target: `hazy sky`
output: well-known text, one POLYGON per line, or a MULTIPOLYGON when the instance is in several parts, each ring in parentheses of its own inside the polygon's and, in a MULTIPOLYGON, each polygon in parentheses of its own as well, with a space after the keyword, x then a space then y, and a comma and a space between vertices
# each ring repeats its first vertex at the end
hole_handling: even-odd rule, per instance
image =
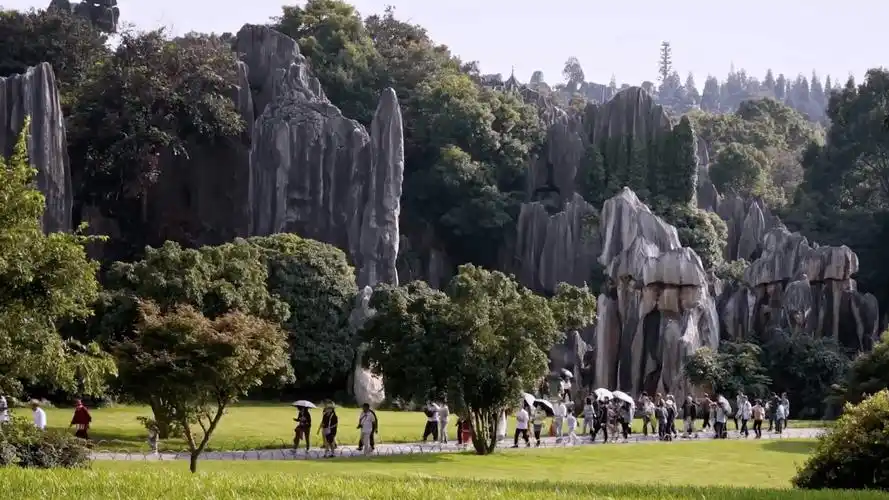
MULTIPOLYGON (((364 15, 381 12, 387 4, 395 5, 398 17, 423 25, 436 41, 446 44, 465 60, 479 60, 483 72, 508 74, 513 66, 520 80, 526 81, 534 70, 541 69, 549 83, 560 82, 563 63, 571 55, 578 57, 589 80, 607 84, 613 73, 619 82, 635 84, 656 78, 659 44, 665 40, 672 42, 674 67, 683 75, 694 72, 700 88, 707 73, 723 79, 731 64, 761 78, 768 67, 791 76, 802 73, 808 76, 813 69, 843 81, 852 73, 859 79, 868 68, 889 65, 885 27, 889 16, 889 2, 882 0, 749 0, 728 3, 711 0, 674 0, 670 1, 524 0, 355 0, 351 2, 364 15)), ((119 0, 122 21, 146 29, 167 25, 175 33, 237 31, 243 23, 261 23, 280 13, 281 5, 304 3, 279 0, 119 0)), ((14 9, 43 8, 50 1, 0 0, 1 6, 14 9)))

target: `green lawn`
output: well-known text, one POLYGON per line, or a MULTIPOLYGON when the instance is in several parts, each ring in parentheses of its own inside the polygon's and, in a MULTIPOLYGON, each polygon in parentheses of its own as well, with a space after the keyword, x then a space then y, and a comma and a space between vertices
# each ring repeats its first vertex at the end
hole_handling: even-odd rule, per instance
MULTIPOLYGON (((232 407, 223 418, 209 445, 209 450, 236 450, 278 448, 292 446, 295 409, 285 404, 267 404, 250 402, 232 407)), ((142 416, 151 417, 150 408, 142 406, 121 406, 90 410, 94 418, 90 436, 96 443, 96 448, 106 450, 147 450, 146 432, 136 418, 142 416)), ((380 426, 379 443, 397 443, 420 441, 426 417, 419 412, 378 411, 380 426)), ((337 442, 346 445, 358 443, 357 421, 359 410, 352 408, 339 408, 340 427, 337 442)), ((49 428, 64 429, 70 421, 73 410, 50 408, 46 409, 49 428)), ((161 443, 161 450, 181 451, 186 448, 182 439, 171 439, 161 443)), ((824 426, 821 421, 792 421, 792 426, 801 427, 824 426)), ((321 410, 313 410, 313 418, 315 427, 320 422, 321 410)), ((15 409, 18 414, 29 417, 30 409, 15 409)), ((450 434, 453 439, 456 419, 450 424, 450 434)), ((637 431, 641 431, 641 421, 633 425, 637 431)), ((513 429, 513 422, 509 423, 509 430, 513 429)), ((313 430, 313 438, 319 441, 313 430)))
POLYGON ((810 492, 790 490, 790 478, 812 449, 813 441, 706 441, 546 449, 499 453, 484 458, 469 454, 415 455, 319 461, 210 461, 199 463, 199 473, 193 478, 187 471, 187 462, 96 462, 89 471, 44 471, 0 469, 0 483, 8 496, 18 498, 60 498, 64 497, 153 499, 318 498, 365 499, 417 498, 430 499, 461 498, 534 499, 555 495, 569 498, 632 499, 842 500, 887 498, 887 494, 856 492, 810 492))

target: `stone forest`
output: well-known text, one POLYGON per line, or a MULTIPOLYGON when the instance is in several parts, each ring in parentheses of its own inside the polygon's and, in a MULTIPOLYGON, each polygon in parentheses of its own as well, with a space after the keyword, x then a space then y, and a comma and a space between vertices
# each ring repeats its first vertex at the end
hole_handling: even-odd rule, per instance
MULTIPOLYGON (((788 390, 797 410, 820 416, 830 411, 829 394, 856 391, 845 378, 854 356, 872 350, 885 326, 889 264, 881 254, 889 225, 885 120, 889 72, 872 69, 863 81, 836 86, 817 77, 757 79, 734 69, 725 82, 708 79, 703 96, 662 59, 660 86, 586 83, 576 60, 566 63, 566 83, 550 85, 537 73, 525 84, 516 76, 487 75, 430 39, 422 27, 398 19, 393 10, 363 19, 344 2, 312 0, 304 7, 287 7, 266 25, 245 25, 236 33, 183 35, 118 29, 118 2, 53 2, 46 11, 0 13, 0 150, 11 158, 23 133, 39 191, 45 196, 42 231, 77 236, 96 265, 98 285, 79 320, 57 319, 54 336, 100 350, 89 355, 117 363, 118 379, 94 395, 137 398, 160 411, 163 401, 128 385, 126 360, 114 351, 122 326, 139 322, 134 298, 156 301, 163 309, 183 302, 211 319, 235 309, 275 322, 287 333, 291 378, 284 393, 321 393, 351 401, 425 400, 433 390, 406 386, 413 353, 398 361, 381 345, 399 322, 419 325, 428 335, 446 321, 430 322, 431 308, 458 303, 474 271, 512 276, 524 304, 555 302, 568 288, 591 297, 589 320, 560 324, 557 341, 539 344, 550 356, 545 372, 532 377, 544 393, 568 372, 578 399, 595 387, 683 396, 706 389, 685 367, 706 354, 723 369, 714 385, 748 388, 755 373, 788 390)), ((0 347, 1 390, 35 393, 84 393, 88 384, 59 382, 59 371, 18 362, 22 353, 0 347)), ((531 317, 508 324, 517 331, 533 331, 531 317)), ((14 304, 18 288, 4 285, 4 303, 14 304)), ((453 387, 424 371, 435 391, 453 387)), ((543 330, 559 315, 541 312, 543 330)), ((280 394, 269 385, 261 386, 263 396, 280 394)), ((455 308, 448 321, 464 321, 455 308)))

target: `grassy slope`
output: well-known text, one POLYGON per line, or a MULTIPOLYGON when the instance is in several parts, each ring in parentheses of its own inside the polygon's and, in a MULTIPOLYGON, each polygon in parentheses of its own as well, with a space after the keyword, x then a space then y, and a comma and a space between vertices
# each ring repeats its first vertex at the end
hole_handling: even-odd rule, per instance
POLYGON ((566 449, 547 449, 480 457, 469 454, 424 455, 319 461, 201 462, 198 477, 189 477, 186 462, 98 462, 91 471, 30 471, 15 469, 0 470, 0 481, 7 496, 18 498, 169 498, 186 499, 217 498, 421 498, 425 500, 451 498, 482 498, 537 499, 555 494, 572 498, 653 499, 833 500, 886 498, 885 493, 809 492, 786 490, 797 465, 804 461, 813 442, 784 440, 775 442, 711 441, 666 444, 660 443, 625 446, 589 446, 566 449))
MULTIPOLYGON (((209 448, 213 450, 234 450, 288 447, 292 444, 295 409, 286 405, 249 403, 231 408, 212 437, 209 448)), ((151 416, 150 409, 140 406, 116 406, 107 408, 91 410, 93 417, 91 436, 98 449, 119 450, 147 450, 146 433, 136 419, 140 416, 151 416)), ((379 411, 380 427, 379 441, 383 443, 415 442, 420 440, 425 422, 424 414, 417 412, 401 412, 379 411)), ((350 408, 339 408, 340 427, 337 440, 342 444, 358 444, 357 422, 359 410, 350 408)), ((72 409, 46 409, 50 428, 66 428, 70 421, 72 409)), ((161 443, 161 449, 179 451, 185 449, 184 441, 175 439, 161 443)), ((821 422, 791 422, 796 427, 822 426, 821 422)), ((321 410, 315 410, 313 414, 314 426, 320 423, 321 410)), ((30 411, 26 409, 17 409, 18 414, 30 417, 30 411)), ((455 419, 450 426, 450 434, 453 439, 455 419)), ((641 423, 637 422, 633 427, 641 432, 641 423)), ((320 436, 315 435, 313 430, 313 438, 318 444, 320 436)), ((513 429, 513 421, 508 428, 513 429)))

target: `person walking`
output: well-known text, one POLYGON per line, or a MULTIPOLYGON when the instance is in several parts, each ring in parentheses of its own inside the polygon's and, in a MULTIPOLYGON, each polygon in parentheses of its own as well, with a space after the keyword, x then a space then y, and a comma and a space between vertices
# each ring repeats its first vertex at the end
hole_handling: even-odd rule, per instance
POLYGON ((574 411, 568 410, 568 415, 566 419, 567 423, 568 431, 568 438, 572 445, 577 445, 578 441, 577 435, 576 433, 577 419, 574 415, 574 411))
POLYGON ((783 426, 784 430, 788 427, 788 423, 790 414, 790 402, 786 392, 782 392, 781 397, 781 402, 784 406, 785 416, 783 426))
POLYGON ((781 435, 783 432, 785 426, 786 416, 787 415, 785 407, 783 403, 779 401, 776 411, 775 422, 775 430, 777 434, 781 435))
POLYGON ((666 441, 668 436, 667 429, 667 410, 663 400, 659 400, 656 404, 654 413, 658 426, 658 439, 662 441, 666 441))
POLYGON ((441 443, 446 444, 448 443, 448 431, 447 427, 450 413, 447 403, 443 403, 440 407, 438 413, 438 431, 441 443))
POLYGON ((594 409, 592 397, 586 397, 583 409, 583 421, 582 434, 586 435, 587 433, 592 432, 595 416, 595 409, 594 409))
POLYGON ((47 425, 47 419, 45 411, 41 407, 40 403, 36 400, 32 400, 31 404, 32 412, 32 416, 33 422, 36 428, 40 430, 45 430, 47 425))
POLYGON ((554 413, 553 424, 555 437, 557 438, 556 442, 561 443, 563 436, 563 426, 564 420, 567 414, 567 405, 561 400, 559 400, 554 407, 554 413))
POLYGON ((675 421, 677 416, 677 407, 673 396, 668 394, 666 398, 665 406, 667 411, 667 433, 671 435, 671 440, 678 437, 678 433, 675 425, 675 421))
POLYGON ((324 410, 321 422, 317 432, 322 434, 324 440, 325 458, 330 458, 334 457, 334 451, 336 447, 336 437, 338 425, 338 417, 336 414, 333 404, 329 404, 324 410))
POLYGON ((632 412, 631 405, 624 401, 620 408, 618 416, 619 421, 621 428, 621 432, 623 436, 624 441, 627 442, 630 430, 630 425, 632 421, 632 412))
MULTIPOLYGON (((370 451, 373 452, 375 449, 375 436, 378 435, 379 421, 377 415, 373 409, 368 406, 369 410, 373 417, 374 428, 369 437, 368 443, 370 447, 370 451)), ((358 451, 364 451, 364 443, 359 439, 358 447, 358 451)))
POLYGON ((541 432, 547 416, 546 411, 542 408, 539 407, 534 410, 533 417, 533 427, 534 437, 536 441, 535 446, 539 447, 541 443, 541 432))
POLYGON ((763 420, 765 416, 765 409, 762 404, 761 400, 756 400, 751 410, 751 415, 753 419, 753 428, 755 435, 756 440, 762 438, 762 426, 763 420))
POLYGON ((682 413, 684 424, 684 433, 687 438, 690 438, 695 433, 694 422, 697 416, 697 407, 692 396, 688 396, 682 407, 682 413))
POLYGON ((69 428, 76 425, 75 436, 81 439, 88 440, 89 438, 88 432, 92 419, 90 413, 81 400, 76 400, 74 413, 69 428))
POLYGON ((594 428, 591 434, 591 439, 594 443, 600 429, 604 434, 603 443, 608 443, 608 398, 606 398, 602 401, 597 402, 596 406, 596 410, 594 428))
POLYGON ((522 437, 527 447, 530 447, 530 441, 528 429, 529 421, 530 417, 528 411, 526 410, 527 406, 525 403, 516 415, 516 427, 514 435, 514 441, 513 448, 518 448, 519 438, 522 437))
POLYGON ((431 402, 428 402, 424 410, 424 413, 426 417, 426 423, 424 429, 422 440, 424 444, 431 435, 433 442, 438 441, 438 428, 439 424, 438 419, 438 413, 439 409, 438 406, 431 402))
POLYGON ((359 418, 358 429, 359 427, 361 433, 359 449, 363 449, 364 455, 369 455, 373 450, 373 446, 371 443, 372 436, 377 430, 376 414, 370 409, 370 405, 368 403, 364 403, 362 407, 362 412, 359 418))
POLYGON ((739 402, 739 407, 736 414, 736 419, 740 419, 741 423, 741 426, 739 430, 739 434, 743 434, 745 438, 749 437, 748 421, 751 419, 752 413, 752 406, 747 397, 743 396, 739 402))
POLYGON ((713 417, 711 410, 712 406, 712 402, 707 394, 704 394, 704 396, 700 406, 700 410, 702 421, 702 432, 706 431, 711 428, 712 424, 711 421, 713 417))
POLYGON ((735 407, 735 411, 732 416, 735 427, 735 429, 740 432, 741 429, 739 425, 740 416, 739 418, 742 402, 745 398, 744 392, 739 392, 736 396, 735 407))
MULTIPOLYGON (((715 421, 714 425, 715 437, 717 439, 724 439, 727 435, 726 424, 727 426, 727 417, 725 409, 723 405, 718 403, 714 403, 715 409, 715 421)), ((719 401, 718 396, 716 401, 719 401)))
POLYGON ((294 432, 293 449, 295 450, 299 449, 301 440, 305 439, 305 448, 307 452, 310 450, 310 440, 311 416, 308 408, 303 407, 299 407, 297 417, 293 420, 297 423, 294 432))
POLYGON ((641 415, 643 426, 643 435, 647 437, 649 434, 649 427, 652 433, 657 433, 656 422, 654 415, 655 406, 645 391, 643 392, 639 402, 639 406, 641 410, 641 415))
POLYGON ((780 401, 776 393, 772 393, 767 404, 766 408, 769 421, 769 427, 768 431, 772 432, 775 428, 776 413, 779 402, 780 401))

